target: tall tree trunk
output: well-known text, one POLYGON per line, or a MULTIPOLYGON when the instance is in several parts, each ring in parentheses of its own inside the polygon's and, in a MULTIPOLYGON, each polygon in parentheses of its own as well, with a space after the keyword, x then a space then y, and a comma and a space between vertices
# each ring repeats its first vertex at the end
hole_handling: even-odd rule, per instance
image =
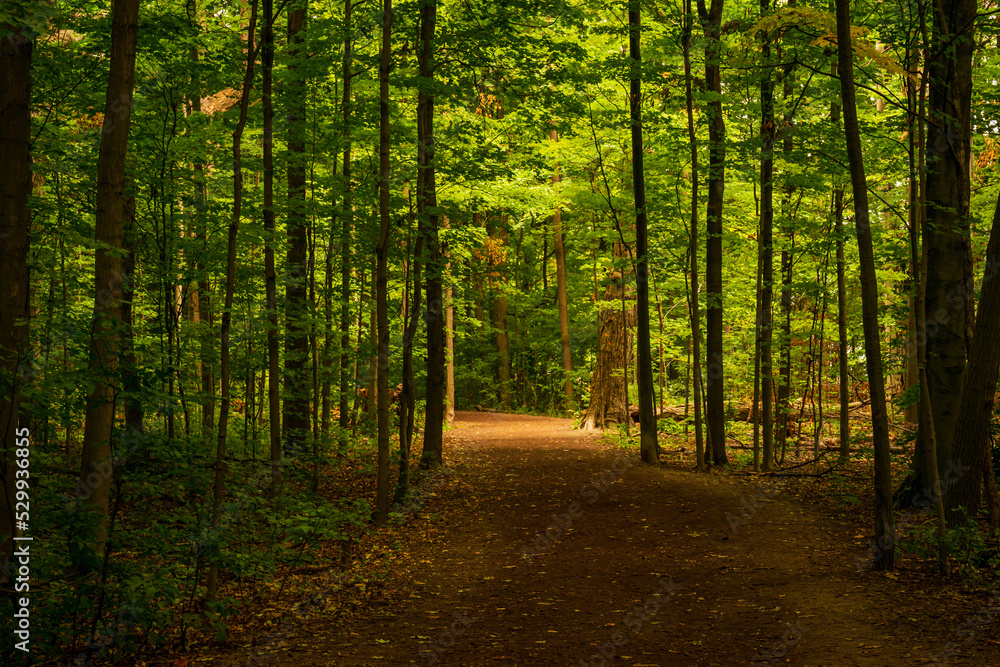
POLYGON ((755 472, 760 472, 761 439, 760 434, 760 428, 761 360, 762 356, 761 339, 762 291, 763 252, 760 235, 761 227, 758 223, 756 280, 755 299, 755 334, 754 357, 754 379, 752 405, 750 415, 753 420, 753 467, 755 472))
POLYGON ((706 10, 704 0, 697 0, 706 38, 705 57, 706 64, 705 81, 706 89, 712 93, 711 101, 706 104, 709 127, 709 154, 708 199, 706 213, 707 249, 706 260, 706 349, 707 379, 706 385, 707 411, 706 417, 712 461, 716 465, 726 465, 728 462, 725 443, 724 382, 723 353, 722 216, 724 202, 726 131, 722 110, 721 43, 721 23, 724 0, 711 0, 710 9, 706 10))
POLYGON ((287 117, 287 142, 289 154, 287 172, 287 231, 289 246, 287 253, 285 339, 285 390, 282 419, 282 434, 289 451, 303 451, 310 427, 309 402, 309 380, 307 370, 307 361, 309 354, 307 317, 308 313, 307 291, 308 249, 305 210, 306 181, 305 168, 306 70, 302 49, 307 0, 298 0, 288 8, 287 21, 289 92, 290 105, 287 117))
POLYGON ((135 355, 134 334, 134 304, 136 285, 136 256, 135 251, 136 231, 136 206, 134 197, 128 197, 125 202, 123 241, 124 254, 123 265, 122 322, 124 330, 121 359, 122 369, 122 386, 124 394, 125 412, 125 437, 129 439, 126 443, 131 451, 135 436, 144 432, 144 414, 142 402, 139 396, 142 386, 138 363, 135 355))
MULTIPOLYGON (((785 450, 790 413, 789 404, 791 377, 791 307, 792 252, 784 247, 781 252, 781 262, 782 284, 780 303, 781 303, 781 333, 779 341, 779 360, 776 414, 774 427, 776 456, 780 450, 780 461, 784 461, 785 450)), ((793 233, 786 242, 794 243, 793 233)))
MULTIPOLYGON (((443 292, 442 288, 443 268, 442 254, 439 243, 435 169, 434 96, 425 89, 419 92, 422 102, 425 138, 424 154, 424 198, 428 213, 420 222, 425 225, 427 342, 427 368, 425 422, 423 448, 420 465, 422 469, 433 468, 443 465, 444 379, 445 354, 444 343, 443 292)), ((434 39, 437 11, 437 0, 423 0, 420 10, 420 48, 419 69, 421 77, 432 86, 436 66, 433 60, 434 39)))
MULTIPOLYGON (((203 437, 209 438, 214 430, 215 386, 213 367, 211 332, 211 286, 202 255, 206 252, 206 216, 208 205, 208 192, 205 163, 199 159, 193 165, 195 176, 195 228, 191 234, 203 243, 194 267, 198 279, 195 284, 195 291, 190 297, 193 322, 200 323, 201 338, 199 363, 200 367, 202 400, 202 414, 201 429, 203 437)), ((191 114, 201 114, 202 83, 197 68, 201 55, 196 45, 189 49, 189 57, 193 64, 194 80, 193 92, 189 100, 191 114)), ((201 29, 197 0, 188 0, 188 14, 196 31, 201 29)))
POLYGON ((138 0, 115 0, 112 10, 111 60, 104 115, 104 124, 99 151, 95 237, 98 245, 95 255, 95 296, 91 340, 90 369, 93 374, 93 389, 87 399, 81 471, 78 496, 99 515, 99 524, 92 543, 96 554, 103 555, 106 537, 107 517, 112 473, 111 444, 118 382, 119 340, 117 325, 121 318, 122 276, 121 248, 124 199, 125 164, 130 126, 138 29, 138 0))
MULTIPOLYGON (((445 269, 448 274, 448 285, 445 289, 444 297, 445 301, 445 333, 446 373, 445 421, 452 423, 455 418, 455 381, 454 312, 452 280, 451 273, 450 252, 444 251, 447 262, 445 269)), ((450 229, 448 217, 444 217, 442 223, 443 228, 450 229)))
POLYGON ((946 472, 947 523, 953 527, 961 525, 964 521, 957 508, 964 507, 970 519, 974 519, 979 509, 981 482, 985 468, 992 468, 990 426, 1000 364, 1000 268, 1000 196, 998 198, 984 264, 985 268, 978 311, 966 375, 957 432, 954 439, 954 450, 946 472))
MULTIPOLYGON (((561 216, 561 207, 558 203, 553 213, 553 227, 554 249, 556 264, 557 290, 557 302, 560 332, 560 338, 562 362, 564 377, 564 410, 569 411, 573 409, 574 396, 572 374, 572 352, 569 326, 567 288, 566 263, 561 216)), ((553 184, 558 184, 560 180, 559 168, 557 164, 552 177, 553 184)), ((550 129, 550 139, 554 144, 558 139, 557 129, 550 129)))
POLYGON ((377 259, 376 282, 376 308, 378 339, 377 388, 377 487, 374 520, 376 526, 383 526, 388 518, 389 502, 389 462, 390 452, 388 374, 389 366, 389 333, 387 303, 387 267, 390 225, 390 144, 391 122, 389 104, 389 78, 392 65, 391 39, 392 17, 391 0, 383 0, 382 35, 379 74, 380 115, 379 154, 379 210, 380 228, 376 252, 377 259))
POLYGON ((657 419, 654 411, 652 361, 650 338, 649 298, 648 225, 645 190, 641 112, 641 26, 639 0, 630 0, 628 13, 629 23, 629 52, 631 60, 630 83, 630 105, 633 190, 636 221, 637 358, 636 363, 640 428, 640 448, 642 461, 648 464, 658 463, 657 428, 657 419))
MULTIPOLYGON (((773 83, 770 67, 764 67, 760 80, 762 113, 761 124, 762 147, 760 167, 761 196, 760 205, 761 285, 761 294, 758 313, 761 354, 761 400, 763 412, 762 427, 762 471, 772 471, 774 463, 772 379, 773 371, 773 353, 772 349, 773 331, 772 307, 773 295, 773 171, 775 129, 773 99, 773 83)), ((762 57, 765 63, 770 63, 770 37, 762 35, 762 57)), ((770 11, 770 0, 760 0, 760 12, 762 17, 770 11)))
MULTIPOLYGON (((254 38, 257 3, 253 1, 250 25, 247 35, 247 58, 240 102, 239 120, 232 136, 233 178, 233 209, 228 231, 224 308, 221 315, 220 344, 220 378, 221 382, 219 419, 213 489, 213 528, 217 531, 221 529, 225 491, 226 461, 226 450, 231 391, 230 380, 230 333, 236 270, 237 239, 242 210, 243 182, 241 142, 248 115, 250 93, 254 78, 255 55, 254 38)), ((218 563, 214 562, 210 565, 206 596, 207 600, 216 600, 218 589, 218 563)))
POLYGON ((858 240, 865 349, 871 400, 872 428, 874 452, 875 540, 878 549, 874 566, 880 570, 892 569, 894 562, 895 536, 892 511, 888 423, 878 318, 878 294, 868 202, 868 195, 856 106, 849 0, 836 0, 838 63, 843 104, 844 127, 854 199, 855 219, 858 240))
MULTIPOLYGON (((781 226, 785 240, 781 253, 781 264, 782 286, 780 298, 781 312, 781 333, 779 349, 779 362, 775 433, 775 448, 780 451, 780 461, 784 463, 786 444, 789 427, 792 368, 791 350, 792 346, 791 325, 792 296, 791 289, 793 278, 795 235, 793 213, 796 207, 793 202, 795 187, 786 176, 784 187, 782 222, 781 226)), ((794 158, 791 154, 793 147, 792 135, 794 131, 792 112, 789 105, 793 92, 794 63, 788 63, 783 68, 782 82, 783 98, 786 108, 783 115, 782 152, 789 157, 785 160, 789 162, 794 158)), ((788 6, 794 6, 796 0, 788 0, 788 6)), ((779 49, 779 60, 782 55, 779 49)))
MULTIPOLYGON (((970 174, 968 170, 970 151, 973 32, 977 8, 976 0, 941 0, 932 11, 934 22, 926 68, 929 76, 930 89, 926 143, 926 199, 924 219, 924 242, 928 248, 926 270, 926 311, 932 319, 927 324, 927 373, 937 441, 937 459, 939 468, 953 458, 954 435, 957 431, 968 347, 971 339, 974 315, 972 261, 970 241, 970 174)), ((927 458, 922 451, 915 451, 916 488, 927 487, 931 480, 924 464, 927 458)))
MULTIPOLYGON (((419 323, 421 308, 421 258, 423 247, 423 236, 418 233, 415 248, 411 248, 411 278, 407 288, 411 296, 404 317, 402 375, 402 386, 399 398, 400 432, 400 465, 394 502, 402 502, 409 490, 409 465, 415 414, 415 396, 416 390, 413 366, 413 343, 419 323)), ((421 181, 422 175, 418 173, 418 192, 422 189, 421 181)))
POLYGON ((273 115, 272 84, 274 51, 273 14, 273 0, 263 0, 262 68, 264 193, 263 211, 265 235, 265 287, 268 324, 266 334, 268 381, 269 448, 272 478, 272 492, 276 492, 281 483, 281 421, 279 347, 277 336, 278 324, 277 295, 277 282, 274 251, 275 235, 275 216, 273 200, 274 169, 273 164, 273 115))
POLYGON ((343 98, 342 102, 345 140, 342 175, 344 191, 343 200, 341 239, 341 298, 339 366, 340 370, 338 391, 339 423, 340 430, 338 440, 341 453, 346 449, 350 419, 348 410, 350 355, 350 280, 351 272, 350 249, 351 233, 353 225, 353 203, 351 178, 352 156, 351 128, 352 50, 352 0, 345 0, 344 19, 345 29, 343 66, 342 70, 343 86, 343 98))
POLYGON ((843 214, 844 208, 844 189, 841 183, 837 182, 834 187, 834 213, 836 225, 836 244, 838 299, 838 323, 839 399, 840 403, 839 414, 840 459, 845 460, 849 457, 850 449, 849 405, 848 344, 846 281, 845 242, 847 231, 843 214))
POLYGON ((371 352, 369 359, 369 365, 367 379, 367 387, 366 410, 371 420, 376 423, 378 415, 377 411, 379 390, 377 382, 378 364, 378 348, 377 311, 377 255, 372 258, 371 274, 369 280, 369 299, 368 304, 369 326, 369 340, 371 352))
MULTIPOLYGON (((31 219, 28 203, 32 190, 30 146, 31 140, 31 66, 33 42, 12 25, 0 24, 8 35, 0 39, 0 151, 3 155, 0 165, 0 380, 2 384, 0 399, 0 470, 4 490, 0 502, 0 583, 7 584, 10 580, 7 574, 13 551, 13 537, 21 536, 24 531, 15 527, 16 450, 21 388, 28 349, 28 324, 29 292, 27 258, 29 247, 28 235, 31 219)), ((91 471, 84 467, 84 480, 91 471)))
POLYGON ((494 324, 496 328, 495 342, 498 358, 498 393, 499 405, 501 409, 510 409, 510 369, 508 323, 509 304, 505 295, 501 293, 495 297, 494 306, 494 324))
MULTIPOLYGON (((687 124, 691 163, 690 243, 689 247, 691 280, 689 309, 691 330, 691 360, 688 371, 694 375, 693 387, 696 451, 696 464, 699 469, 703 469, 706 463, 705 456, 701 407, 701 335, 699 294, 700 290, 698 260, 699 190, 698 149, 694 120, 694 106, 692 88, 692 76, 690 55, 692 32, 694 17, 691 0, 684 0, 683 55, 687 124)), ((685 416, 687 416, 688 393, 686 392, 685 416)))

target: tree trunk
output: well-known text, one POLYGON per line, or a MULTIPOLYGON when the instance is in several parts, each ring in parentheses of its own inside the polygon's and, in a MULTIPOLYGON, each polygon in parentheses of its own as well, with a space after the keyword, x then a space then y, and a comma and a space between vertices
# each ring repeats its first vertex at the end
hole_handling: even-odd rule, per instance
MULTIPOLYGON (((696 449, 696 465, 700 471, 705 467, 705 456, 701 407, 700 379, 701 375, 701 335, 699 294, 700 290, 698 259, 698 230, 699 188, 698 149, 694 118, 690 51, 694 16, 690 0, 684 0, 685 16, 683 30, 683 61, 685 80, 685 89, 687 124, 691 164, 691 186, 690 241, 689 247, 691 279, 690 283, 689 312, 691 331, 691 344, 690 357, 692 362, 688 364, 688 373, 693 375, 694 418, 696 449)), ((685 396, 687 414, 688 394, 687 390, 685 396)))
POLYGON ((834 187, 834 214, 836 226, 836 244, 838 299, 838 346, 839 368, 839 396, 840 402, 839 421, 840 455, 841 460, 848 460, 850 448, 850 434, 848 406, 850 401, 849 388, 848 360, 847 305, 846 289, 845 238, 847 234, 846 223, 843 216, 844 206, 844 189, 841 183, 837 182, 834 187))
MULTIPOLYGON (((21 386, 28 354, 28 327, 29 289, 27 259, 29 247, 28 235, 31 219, 28 203, 32 190, 30 145, 31 141, 31 66, 33 43, 12 26, 0 24, 10 34, 0 39, 0 148, 4 152, 0 164, 0 372, 3 384, 0 399, 0 436, 2 440, 0 459, 4 489, 0 504, 0 583, 7 584, 12 579, 7 574, 13 551, 12 537, 20 537, 24 531, 15 527, 16 456, 21 386)), ((83 482, 90 471, 86 468, 83 482)))
POLYGON ((705 81, 706 89, 712 93, 711 101, 706 104, 709 127, 709 154, 708 199, 706 213, 707 247, 706 260, 706 308, 707 420, 712 461, 719 466, 728 464, 725 443, 724 383, 723 355, 722 215, 724 199, 725 175, 726 128, 722 112, 721 41, 721 23, 724 0, 711 0, 710 9, 706 11, 704 0, 697 0, 706 38, 705 56, 706 66, 705 81))
MULTIPOLYGON (((971 246, 969 240, 970 218, 970 175, 968 171, 970 148, 973 30, 977 7, 975 0, 942 0, 935 6, 933 31, 929 52, 935 56, 926 64, 930 86, 926 146, 926 199, 924 221, 924 242, 928 247, 926 271, 926 310, 928 314, 927 373, 937 441, 937 460, 940 468, 953 458, 954 435, 958 428, 968 346, 971 339, 974 313, 971 246)), ((926 487, 930 481, 922 451, 916 451, 914 461, 917 488, 926 487)))
POLYGON ((980 505, 981 480, 985 468, 992 467, 990 429, 1000 361, 1000 244, 1000 197, 998 197, 987 251, 984 260, 985 270, 966 376, 953 453, 944 473, 948 524, 953 528, 964 523, 958 507, 964 507, 970 519, 975 519, 980 505))
MULTIPOLYGON (((572 410, 574 398, 572 374, 572 352, 569 326, 567 288, 566 263, 561 216, 561 208, 558 203, 553 213, 553 233, 557 283, 557 303, 559 316, 560 338, 562 362, 564 377, 564 398, 566 411, 572 410)), ((560 176, 557 164, 552 177, 557 193, 560 176)), ((555 143, 558 137, 556 129, 550 129, 550 140, 555 143)))
POLYGON ((282 434, 288 451, 303 451, 310 427, 309 402, 309 379, 307 371, 307 361, 309 354, 307 317, 308 313, 307 290, 308 259, 307 227, 305 216, 306 190, 305 163, 306 77, 304 64, 297 61, 304 56, 302 49, 306 13, 306 1, 289 6, 287 14, 289 97, 291 102, 287 118, 287 141, 289 156, 287 171, 287 232, 288 236, 285 325, 286 332, 285 351, 285 389, 282 419, 282 434))
POLYGON ((342 170, 343 191, 343 208, 340 214, 342 223, 340 244, 341 256, 341 298, 338 401, 339 425, 338 442, 340 453, 347 449, 350 420, 348 404, 349 390, 350 352, 350 284, 351 268, 350 245, 353 225, 352 164, 351 120, 352 60, 352 0, 345 0, 344 19, 344 54, 342 71, 343 85, 343 98, 342 103, 345 141, 342 170))
MULTIPOLYGON (((200 254, 194 267, 198 279, 194 285, 195 289, 190 298, 192 322, 200 323, 200 367, 202 400, 201 431, 204 438, 209 439, 214 429, 215 383, 213 370, 214 362, 212 355, 211 288, 203 258, 200 254)), ((206 216, 208 205, 208 191, 206 175, 206 164, 198 159, 193 165, 195 176, 195 228, 191 235, 202 242, 201 254, 206 252, 206 216)), ((197 70, 200 54, 197 46, 191 46, 189 53, 193 66, 194 89, 189 99, 191 115, 202 112, 201 96, 202 86, 197 70)), ((195 30, 201 30, 197 0, 188 0, 189 17, 195 30)))
POLYGON ((95 255, 95 296, 91 338, 90 370, 94 375, 94 387, 87 400, 82 459, 78 496, 99 515, 98 529, 93 538, 94 554, 103 555, 105 545, 108 506, 112 474, 111 446, 118 379, 119 339, 117 324, 120 320, 123 282, 121 253, 124 204, 125 163, 131 117, 138 25, 138 0, 117 0, 112 8, 111 60, 98 162, 97 202, 95 235, 98 246, 95 255))
MULTIPOLYGON (((636 221, 637 354, 636 366, 640 427, 640 448, 642 461, 648 464, 658 463, 657 420, 654 412, 652 362, 650 338, 649 298, 648 225, 646 206, 641 113, 641 26, 639 0, 630 0, 628 15, 629 19, 629 53, 632 61, 630 75, 630 106, 633 189, 636 221)), ((567 351, 564 342, 564 359, 567 351)))
POLYGON ((379 207, 380 229, 376 251, 377 259, 376 282, 376 307, 378 342, 377 385, 378 389, 377 410, 377 487, 374 520, 376 526, 383 526, 388 518, 389 502, 389 462, 390 450, 388 378, 389 333, 387 305, 387 268, 390 222, 390 142, 391 122, 389 104, 389 77, 392 65, 391 37, 392 17, 391 0, 383 0, 382 35, 379 74, 380 115, 379 154, 379 207))
POLYGON ((888 424, 878 319, 878 294, 868 202, 868 195, 856 106, 849 0, 836 0, 838 63, 843 104, 844 127, 854 199, 855 219, 858 240, 865 349, 871 400, 872 429, 874 452, 875 540, 878 550, 875 560, 875 568, 881 570, 892 569, 894 561, 895 536, 891 503, 891 479, 888 424))
MULTIPOLYGON (((250 93, 254 78, 254 37, 257 4, 254 0, 247 40, 247 60, 240 102, 240 116, 232 137, 233 175, 233 211, 228 231, 225 291, 220 333, 221 364, 220 368, 221 392, 213 491, 213 528, 217 531, 221 530, 225 492, 226 450, 231 389, 230 384, 230 332, 236 271, 237 238, 242 210, 243 186, 243 175, 241 161, 241 142, 248 115, 250 93)), ((216 600, 218 589, 218 565, 214 561, 210 567, 206 595, 207 600, 216 600)))
MULTIPOLYGON (((416 390, 413 367, 413 343, 419 323, 419 317, 421 306, 421 256, 423 248, 423 237, 419 233, 415 246, 411 251, 411 276, 410 284, 407 288, 411 297, 407 306, 407 313, 404 317, 402 375, 401 392, 399 397, 400 461, 396 492, 394 498, 394 502, 402 502, 409 490, 409 463, 413 433, 416 390)), ((422 175, 418 173, 418 192, 422 191, 422 175)), ((420 214, 420 200, 418 196, 418 217, 420 214)))
MULTIPOLYGON (((445 290, 445 339, 446 361, 446 386, 445 421, 452 423, 455 418, 455 381, 454 312, 452 280, 450 273, 451 265, 449 258, 447 264, 445 268, 448 273, 448 285, 445 290)), ((450 229, 448 218, 444 217, 442 224, 445 229, 450 229)), ((447 250, 444 257, 450 258, 447 250)))
POLYGON ((268 382, 269 445, 272 479, 272 492, 276 493, 281 481, 281 420, 279 350, 277 335, 278 325, 277 298, 277 282, 274 251, 275 235, 275 216, 273 200, 274 169, 273 164, 273 117, 272 84, 274 49, 273 34, 273 0, 263 0, 262 66, 264 195, 263 210, 265 237, 265 286, 268 325, 266 335, 268 382))
MULTIPOLYGON (((763 143, 760 166, 761 197, 760 204, 761 294, 759 305, 759 331, 761 354, 761 400, 763 412, 762 437, 762 471, 773 471, 774 460, 773 402, 772 398, 773 380, 773 319, 772 312, 773 290, 773 146, 775 135, 773 96, 773 84, 770 68, 764 68, 760 80, 762 106, 761 133, 763 143)), ((762 57, 767 64, 770 58, 770 38, 762 34, 762 57)), ((760 7, 761 16, 766 15, 770 8, 769 0, 761 0, 760 7)))
POLYGON ((135 253, 136 221, 135 199, 129 196, 125 202, 123 241, 124 254, 123 265, 122 322, 124 330, 121 359, 122 369, 122 384, 125 407, 125 435, 127 448, 131 450, 134 443, 135 436, 144 432, 144 411, 139 395, 142 389, 142 382, 135 354, 134 335, 134 303, 136 284, 136 257, 135 253))
MULTIPOLYGON (((420 465, 422 469, 434 468, 443 465, 444 380, 445 361, 442 275, 443 271, 442 253, 439 243, 435 169, 434 96, 425 89, 419 92, 422 105, 425 140, 423 156, 425 203, 429 213, 420 221, 426 226, 424 231, 426 258, 427 368, 425 422, 422 457, 420 465)), ((433 60, 434 38, 437 10, 437 0, 424 0, 420 8, 420 28, 421 48, 419 67, 421 77, 433 85, 435 66, 433 60)))
MULTIPOLYGON (((586 430, 606 428, 610 424, 628 424, 631 418, 630 411, 625 399, 629 349, 626 343, 626 330, 631 324, 632 314, 621 307, 625 285, 620 268, 611 271, 602 301, 603 305, 599 313, 599 328, 597 358, 591 378, 590 400, 579 427, 586 430)), ((614 243, 614 257, 620 260, 628 254, 622 244, 614 243)))
MULTIPOLYGON (((493 325, 495 329, 495 343, 498 359, 497 371, 499 408, 510 409, 510 366, 508 325, 509 303, 503 290, 506 283, 505 267, 506 259, 495 259, 492 255, 489 261, 491 268, 489 282, 496 291, 493 302, 492 315, 493 325)), ((501 214, 497 225, 490 233, 496 244, 496 254, 505 257, 508 237, 506 226, 506 216, 501 214)))
MULTIPOLYGON (((781 293, 781 335, 779 343, 779 361, 776 415, 774 427, 775 433, 775 449, 780 451, 780 461, 784 461, 785 449, 788 432, 789 403, 791 376, 791 308, 792 254, 788 249, 782 249, 781 256, 782 288, 781 293)), ((788 243, 794 243, 792 236, 788 243)))

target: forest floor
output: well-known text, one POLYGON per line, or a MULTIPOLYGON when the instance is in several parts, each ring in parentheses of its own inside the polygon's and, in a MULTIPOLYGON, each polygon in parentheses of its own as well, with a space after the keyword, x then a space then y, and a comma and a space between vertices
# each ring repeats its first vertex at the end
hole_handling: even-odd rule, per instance
POLYGON ((1000 599, 934 576, 920 561, 883 575, 867 567, 867 511, 848 512, 791 483, 768 482, 757 476, 691 472, 691 461, 642 466, 633 450, 619 450, 594 433, 573 430, 570 420, 491 413, 459 413, 454 427, 446 436, 446 455, 451 471, 386 544, 364 544, 359 559, 381 560, 385 567, 364 579, 314 580, 311 604, 287 610, 266 630, 249 625, 231 629, 229 651, 192 652, 165 664, 390 666, 405 665, 526 666, 619 664, 629 666, 787 664, 808 666, 999 665, 1000 599), (364 601, 342 604, 344 590, 365 591, 364 601))

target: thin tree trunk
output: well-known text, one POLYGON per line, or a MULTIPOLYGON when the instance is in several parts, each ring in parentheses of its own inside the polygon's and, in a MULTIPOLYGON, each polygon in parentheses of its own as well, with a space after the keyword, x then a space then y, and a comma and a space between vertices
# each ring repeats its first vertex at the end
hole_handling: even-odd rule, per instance
MULTIPOLYGON (((564 377, 564 391, 565 411, 572 411, 574 403, 572 373, 572 351, 570 337, 568 310, 566 264, 561 215, 561 208, 558 204, 553 212, 553 228, 554 250, 556 262, 557 292, 557 304, 559 316, 560 338, 562 362, 564 377)), ((557 192, 560 179, 558 164, 554 170, 552 180, 557 192)), ((558 137, 556 129, 551 129, 549 134, 551 142, 555 143, 558 137)))
POLYGON ((762 299, 762 283, 763 253, 760 230, 758 226, 755 304, 755 335, 754 358, 754 384, 752 404, 750 414, 753 420, 753 464, 755 473, 760 471, 760 457, 761 453, 760 430, 761 423, 760 414, 761 372, 761 358, 762 354, 761 337, 762 299))
POLYGON ((263 100, 264 221, 265 237, 265 287, 268 324, 266 334, 268 377, 269 448, 271 467, 271 481, 272 493, 277 493, 282 477, 281 418, 279 352, 278 339, 277 282, 274 251, 275 235, 275 216, 273 200, 274 169, 273 164, 273 117, 272 84, 274 49, 273 16, 273 0, 263 0, 262 70, 263 86, 262 96, 263 100))
POLYGON ((119 340, 117 325, 121 318, 122 274, 121 244, 124 203, 125 163, 131 117, 138 28, 138 0, 117 0, 112 8, 111 60, 104 115, 104 125, 99 150, 95 238, 98 244, 95 256, 95 297, 91 339, 91 371, 95 374, 93 388, 87 399, 81 471, 77 497, 97 513, 99 520, 92 544, 96 555, 104 554, 112 473, 111 452, 118 370, 119 340))
POLYGON ((892 569, 894 563, 895 537, 892 510, 888 423, 878 318, 878 292, 868 202, 868 195, 856 106, 849 0, 836 0, 838 63, 843 104, 844 126, 854 199, 855 219, 858 241, 866 360, 870 390, 874 454, 875 540, 878 550, 875 560, 875 568, 881 570, 892 569))
MULTIPOLYGON (((693 365, 689 363, 688 373, 693 375, 693 392, 696 450, 696 465, 700 471, 706 466, 701 406, 700 378, 701 374, 701 332, 699 295, 700 289, 698 262, 698 226, 699 192, 698 149, 694 120, 694 115, 690 53, 692 33, 692 25, 694 18, 691 0, 684 0, 685 14, 683 33, 683 54, 688 137, 691 156, 691 201, 690 224, 690 297, 689 310, 691 330, 691 358, 693 365)), ((685 414, 687 415, 688 394, 686 394, 685 414)))
MULTIPOLYGON (((225 494, 226 452, 230 406, 230 331, 236 270, 237 239, 242 209, 243 187, 243 176, 241 160, 241 141, 247 119, 250 93, 254 78, 254 38, 257 3, 253 0, 251 20, 247 35, 247 59, 240 103, 240 115, 232 140, 234 202, 232 216, 228 231, 225 293, 220 332, 221 364, 220 368, 221 394, 213 490, 213 528, 220 531, 223 515, 223 503, 225 494)), ((217 562, 211 562, 206 589, 206 599, 210 601, 217 599, 219 570, 217 562)))
POLYGON ((722 467, 728 463, 725 438, 723 343, 722 227, 725 180, 726 129, 722 111, 721 40, 723 0, 711 0, 710 9, 706 10, 704 0, 698 0, 698 7, 707 40, 705 50, 705 88, 712 93, 711 101, 706 104, 709 127, 709 154, 708 199, 706 213, 707 248, 706 259, 706 352, 707 376, 706 389, 707 407, 706 420, 708 428, 712 462, 722 467))
POLYGON ((650 340, 648 244, 648 224, 646 207, 641 112, 641 25, 639 0, 630 0, 628 13, 629 23, 629 52, 631 60, 630 83, 630 105, 633 190, 635 206, 636 230, 637 354, 636 366, 640 428, 640 449, 642 461, 648 464, 658 463, 657 422, 654 410, 653 391, 652 358, 650 340))
MULTIPOLYGON (((451 265, 450 260, 450 253, 444 252, 447 262, 445 269, 449 274, 448 285, 445 289, 445 339, 446 361, 446 388, 445 421, 452 423, 455 419, 455 375, 454 312, 452 280, 450 274, 451 265)), ((450 229, 448 218, 444 217, 442 223, 443 228, 450 229)))
POLYGON ((390 226, 390 142, 391 122, 389 104, 389 78, 392 65, 391 37, 392 17, 391 0, 383 0, 382 35, 379 74, 380 115, 379 154, 379 208, 380 230, 376 251, 377 259, 376 282, 376 308, 378 339, 377 390, 377 489, 374 521, 376 526, 383 526, 388 518, 389 502, 389 464, 390 450, 388 377, 389 363, 389 334, 387 304, 387 267, 390 226))
POLYGON ((340 369, 338 390, 339 426, 338 444, 341 452, 346 451, 350 419, 348 408, 350 356, 350 283, 351 269, 350 244, 353 225, 353 201, 351 175, 352 159, 351 124, 352 56, 352 0, 345 0, 344 19, 344 53, 342 73, 343 83, 343 98, 342 102, 345 140, 343 159, 342 178, 344 191, 341 215, 342 224, 340 249, 341 253, 341 296, 339 368, 340 369))
POLYGON ((136 284, 135 225, 135 198, 127 197, 125 204, 125 218, 123 236, 123 247, 126 253, 123 259, 123 276, 122 321, 124 328, 124 338, 121 357, 122 369, 122 382, 125 406, 126 444, 131 449, 135 436, 144 432, 144 411, 139 395, 142 385, 135 353, 134 336, 134 304, 136 284))
MULTIPOLYGON (((400 465, 394 502, 402 502, 409 491, 409 465, 415 417, 415 397, 416 389, 413 366, 413 343, 419 323, 419 316, 421 309, 421 257, 423 249, 423 236, 418 233, 415 248, 411 249, 410 281, 407 287, 411 296, 407 306, 407 313, 404 317, 402 375, 402 387, 399 399, 400 412, 400 465)), ((418 193, 422 192, 422 175, 418 172, 418 193)), ((421 213, 418 194, 418 217, 421 213)))
POLYGON ((814 434, 814 453, 818 451, 824 425, 824 403, 823 366, 825 339, 825 324, 828 307, 828 270, 829 248, 824 261, 823 272, 823 297, 820 317, 819 350, 817 364, 816 389, 814 393, 815 398, 817 419, 814 434))
MULTIPOLYGON (((773 332, 772 310, 773 292, 773 146, 775 135, 772 74, 770 68, 765 68, 761 75, 760 82, 762 106, 761 133, 763 143, 760 166, 761 198, 760 208, 761 270, 761 295, 759 305, 759 330, 761 354, 761 401, 763 410, 762 429, 762 471, 772 471, 774 463, 772 380, 773 368, 772 346, 773 332)), ((762 34, 762 57, 765 63, 770 63, 770 38, 762 34)), ((770 11, 770 0, 760 0, 760 12, 762 17, 770 11)))
POLYGON ((850 446, 849 403, 850 403, 848 365, 847 301, 846 290, 845 238, 847 234, 846 223, 844 219, 844 191, 842 183, 836 182, 834 192, 834 215, 836 227, 836 249, 838 296, 838 325, 839 397, 840 401, 839 422, 840 457, 844 462, 849 458, 850 446))

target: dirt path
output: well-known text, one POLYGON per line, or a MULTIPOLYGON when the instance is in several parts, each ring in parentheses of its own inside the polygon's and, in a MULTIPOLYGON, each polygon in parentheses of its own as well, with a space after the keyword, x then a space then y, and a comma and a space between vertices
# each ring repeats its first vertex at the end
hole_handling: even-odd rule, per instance
POLYGON ((935 611, 939 586, 928 580, 921 590, 878 574, 859 572, 856 558, 864 555, 850 527, 815 508, 798 504, 779 486, 751 488, 714 475, 695 474, 663 466, 652 468, 601 444, 596 435, 572 430, 567 420, 497 414, 461 413, 447 440, 458 474, 421 512, 435 514, 439 538, 418 545, 409 555, 419 564, 411 585, 391 604, 336 624, 318 613, 300 621, 280 642, 259 647, 259 657, 248 662, 249 653, 229 664, 347 666, 432 664, 489 666, 622 664, 631 666, 784 664, 799 665, 1000 665, 993 617, 1000 607, 987 600, 960 613, 935 611), (942 658, 950 641, 954 651, 942 658))

